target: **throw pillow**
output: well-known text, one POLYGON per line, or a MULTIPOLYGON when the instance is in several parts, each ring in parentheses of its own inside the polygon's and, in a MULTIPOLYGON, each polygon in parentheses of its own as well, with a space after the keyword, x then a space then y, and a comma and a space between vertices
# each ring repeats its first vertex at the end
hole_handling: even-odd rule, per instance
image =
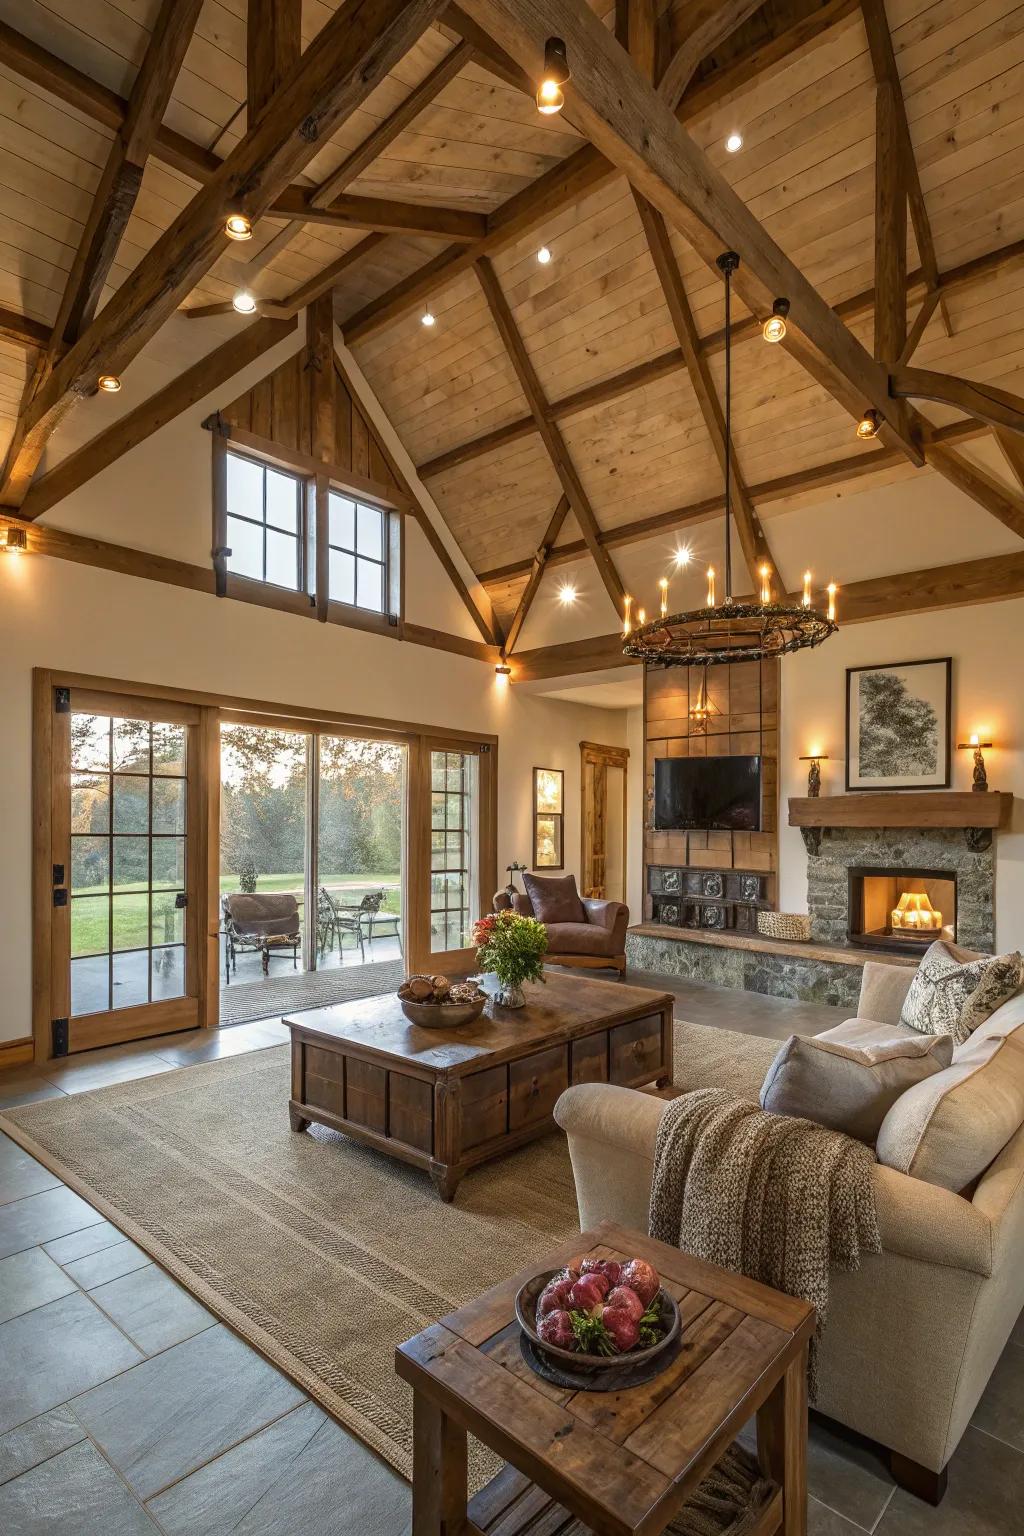
POLYGON ((950 1066, 953 1044, 950 1036, 916 1036, 878 1029, 880 1033, 872 1042, 855 1045, 833 1038, 792 1036, 781 1048, 767 1074, 759 1097, 762 1109, 778 1114, 807 1119, 872 1145, 887 1114, 898 1098, 914 1085, 950 1066))
POLYGON ((578 893, 574 876, 548 877, 524 872, 523 881, 536 918, 545 924, 572 923, 582 923, 586 921, 586 915, 578 893))
POLYGON ((890 1109, 879 1130, 876 1149, 878 1162, 919 1179, 960 1193, 981 1176, 1024 1122, 1024 1032, 1019 1028, 1012 1034, 976 1039, 958 1049, 952 1066, 908 1090, 890 1109))
POLYGON ((998 1008, 1012 997, 1024 981, 1024 957, 1018 952, 996 957, 987 956, 966 960, 964 952, 938 940, 925 953, 912 980, 901 1014, 900 1023, 925 1034, 952 1034, 956 1043, 961 1044, 998 1008))

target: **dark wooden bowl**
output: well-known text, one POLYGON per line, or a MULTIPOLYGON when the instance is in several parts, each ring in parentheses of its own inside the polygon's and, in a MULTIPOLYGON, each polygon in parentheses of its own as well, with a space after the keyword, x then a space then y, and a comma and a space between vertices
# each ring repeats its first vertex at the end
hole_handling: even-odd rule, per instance
POLYGON ((609 1356, 595 1355, 562 1349, 541 1339, 536 1329, 536 1306, 541 1294, 551 1279, 562 1270, 545 1271, 526 1282, 517 1293, 515 1304, 516 1315, 522 1329, 536 1349, 553 1359, 572 1366, 576 1370, 594 1370, 621 1369, 625 1364, 638 1365, 654 1359, 674 1342, 680 1330, 680 1317, 676 1301, 662 1287, 656 1298, 660 1305, 664 1335, 655 1345, 609 1356))

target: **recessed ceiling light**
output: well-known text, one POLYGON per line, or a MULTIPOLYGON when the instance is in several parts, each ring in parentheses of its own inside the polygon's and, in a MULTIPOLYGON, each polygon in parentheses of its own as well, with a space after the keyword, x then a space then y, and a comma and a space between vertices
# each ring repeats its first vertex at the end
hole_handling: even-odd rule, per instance
POLYGON ((676 550, 674 558, 675 564, 677 568, 684 568, 690 563, 691 557, 691 552, 688 546, 681 546, 676 550))
POLYGON ((115 393, 120 391, 122 386, 120 378, 111 374, 104 374, 99 377, 97 382, 99 390, 109 393, 115 393))
POLYGON ((577 589, 570 583, 564 583, 559 590, 559 601, 565 606, 573 605, 577 598, 577 589))
POLYGON ((235 293, 232 300, 232 307, 240 314, 250 314, 256 312, 257 302, 254 296, 250 291, 243 289, 235 293))
POLYGON ((436 324, 436 318, 430 309, 426 307, 421 317, 421 322, 423 326, 430 328, 436 324))
POLYGON ((228 216, 225 222, 225 233, 228 238, 237 241, 245 241, 251 239, 253 233, 252 222, 248 215, 241 213, 233 213, 228 216))
POLYGON ((733 131, 728 136, 725 142, 725 147, 729 153, 737 153, 742 147, 743 143, 743 139, 741 135, 738 131, 733 131))
POLYGON ((537 253, 537 260, 539 264, 544 265, 549 264, 552 258, 552 254, 550 250, 547 246, 542 246, 537 253))

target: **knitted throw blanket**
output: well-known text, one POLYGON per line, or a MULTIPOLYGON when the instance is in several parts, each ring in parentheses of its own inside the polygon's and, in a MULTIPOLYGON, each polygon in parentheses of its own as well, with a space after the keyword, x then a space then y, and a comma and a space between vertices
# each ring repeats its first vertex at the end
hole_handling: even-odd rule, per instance
POLYGON ((813 1303, 817 1311, 817 1326, 810 1352, 809 1388, 812 1402, 816 1394, 816 1345, 828 1315, 829 1268, 857 1269, 861 1253, 881 1251, 871 1172, 876 1157, 870 1147, 807 1120, 768 1113, 722 1089, 698 1089, 669 1102, 661 1119, 656 1145, 649 1221, 651 1235, 709 1262, 813 1303))

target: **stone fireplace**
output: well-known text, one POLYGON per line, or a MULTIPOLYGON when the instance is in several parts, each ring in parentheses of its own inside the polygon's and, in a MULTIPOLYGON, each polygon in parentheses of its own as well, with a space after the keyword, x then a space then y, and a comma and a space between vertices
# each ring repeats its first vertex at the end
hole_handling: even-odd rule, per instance
POLYGON ((961 946, 984 952, 993 951, 995 932, 994 901, 995 869, 993 847, 961 828, 870 828, 843 826, 822 828, 808 841, 808 902, 812 941, 838 945, 853 943, 877 950, 919 954, 934 939, 954 937, 961 946), (907 902, 896 924, 892 920, 903 896, 928 898, 926 902, 907 902), (907 916, 916 905, 920 911, 916 923, 907 916), (941 913, 941 924, 934 924, 934 913, 941 913))

